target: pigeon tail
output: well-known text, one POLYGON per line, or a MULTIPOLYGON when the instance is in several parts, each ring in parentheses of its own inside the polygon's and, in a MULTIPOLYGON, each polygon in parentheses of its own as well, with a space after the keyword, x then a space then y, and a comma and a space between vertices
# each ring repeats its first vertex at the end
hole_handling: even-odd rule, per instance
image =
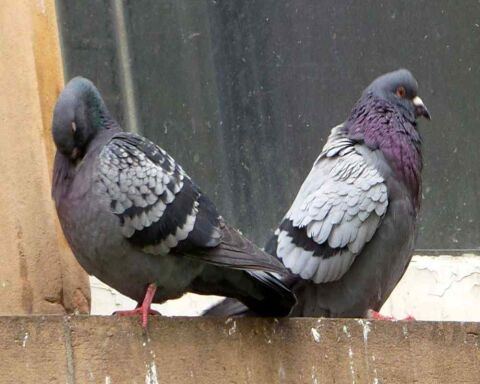
POLYGON ((264 296, 261 300, 256 299, 255 295, 250 295, 244 298, 237 298, 250 308, 254 312, 261 316, 268 316, 279 317, 288 316, 296 302, 296 297, 284 284, 272 275, 268 273, 256 271, 247 271, 255 280, 260 285, 261 291, 264 296))
POLYGON ((237 309, 233 310, 217 311, 205 315, 209 316, 240 315, 249 313, 264 317, 279 317, 288 316, 291 310, 296 303, 296 297, 283 283, 270 273, 261 271, 229 271, 219 276, 218 272, 214 275, 205 275, 193 283, 192 287, 194 292, 202 294, 212 294, 211 290, 205 290, 202 288, 211 285, 211 278, 215 279, 221 289, 219 290, 218 294, 233 298, 224 300, 237 309), (252 312, 248 311, 246 305, 252 312), (220 277, 221 281, 217 281, 220 277))
POLYGON ((211 317, 227 317, 232 316, 241 317, 253 314, 242 302, 232 298, 226 298, 217 304, 209 308, 203 312, 202 316, 211 317))
POLYGON ((278 259, 261 250, 246 238, 237 230, 223 223, 222 224, 222 239, 218 246, 210 249, 206 249, 201 256, 202 260, 218 266, 224 266, 235 269, 248 270, 260 270, 279 273, 287 273, 286 269, 278 259))

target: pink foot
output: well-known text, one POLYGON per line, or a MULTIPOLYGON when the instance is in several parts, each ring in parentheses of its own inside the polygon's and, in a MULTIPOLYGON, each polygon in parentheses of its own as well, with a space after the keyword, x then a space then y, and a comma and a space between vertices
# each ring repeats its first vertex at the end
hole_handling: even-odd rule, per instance
POLYGON ((380 313, 371 309, 369 309, 367 313, 367 318, 375 320, 394 321, 399 321, 397 320, 404 321, 415 321, 415 319, 413 316, 409 315, 406 317, 402 319, 398 319, 394 318, 395 317, 381 315, 380 313))
POLYGON ((132 310, 127 310, 117 311, 113 314, 123 317, 132 316, 142 315, 142 327, 146 330, 148 323, 148 315, 160 315, 160 313, 150 308, 152 301, 156 291, 156 285, 152 283, 148 287, 143 301, 141 305, 136 308, 132 310))

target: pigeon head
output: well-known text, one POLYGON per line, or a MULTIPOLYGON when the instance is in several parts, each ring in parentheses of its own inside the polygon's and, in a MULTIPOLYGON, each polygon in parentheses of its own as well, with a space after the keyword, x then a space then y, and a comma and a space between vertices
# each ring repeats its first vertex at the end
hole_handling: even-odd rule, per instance
POLYGON ((418 84, 411 72, 405 69, 401 69, 382 75, 373 81, 364 92, 363 96, 373 95, 373 96, 386 101, 398 108, 406 119, 410 121, 415 121, 418 117, 422 116, 430 120, 430 115, 421 98, 417 95, 418 91, 418 84))
POLYGON ((53 138, 59 152, 74 161, 82 158, 88 145, 98 132, 102 129, 108 128, 111 118, 103 100, 99 92, 93 83, 88 79, 81 77, 76 77, 69 81, 61 93, 54 108, 52 127, 53 138))

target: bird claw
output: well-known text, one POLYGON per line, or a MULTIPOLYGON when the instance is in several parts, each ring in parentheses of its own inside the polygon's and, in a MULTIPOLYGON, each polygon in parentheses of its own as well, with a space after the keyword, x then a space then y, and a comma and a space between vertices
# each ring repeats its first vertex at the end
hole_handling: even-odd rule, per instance
POLYGON ((152 283, 148 285, 146 293, 143 301, 141 305, 136 308, 132 310, 126 310, 118 311, 114 312, 114 315, 125 317, 141 315, 142 317, 142 327, 146 330, 148 323, 148 315, 162 315, 157 311, 150 308, 151 304, 156 291, 156 285, 152 283))
MULTIPOLYGON (((122 310, 113 312, 112 315, 117 315, 122 317, 126 317, 140 315, 143 313, 143 308, 139 307, 132 310, 122 310)), ((161 316, 161 312, 154 310, 150 308, 149 310, 148 308, 148 314, 151 315, 157 315, 161 316)))
POLYGON ((138 316, 138 315, 142 316, 142 327, 146 329, 148 324, 148 315, 157 315, 161 316, 160 312, 157 311, 150 308, 144 308, 141 306, 131 310, 126 310, 116 311, 112 314, 117 316, 124 317, 138 316))
POLYGON ((402 319, 396 319, 395 317, 382 315, 378 312, 371 309, 369 309, 367 313, 367 318, 370 319, 374 320, 393 321, 415 321, 415 319, 413 316, 409 315, 406 317, 402 319))

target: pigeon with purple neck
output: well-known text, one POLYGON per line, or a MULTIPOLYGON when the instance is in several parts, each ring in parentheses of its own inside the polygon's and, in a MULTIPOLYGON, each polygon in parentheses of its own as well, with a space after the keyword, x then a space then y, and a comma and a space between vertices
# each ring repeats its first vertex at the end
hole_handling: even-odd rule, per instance
MULTIPOLYGON (((413 255, 421 199, 422 143, 417 124, 418 117, 430 118, 429 112, 418 94, 418 83, 408 70, 401 69, 376 78, 364 91, 348 117, 343 123, 333 128, 325 145, 298 193, 292 205, 282 220, 274 235, 267 243, 265 250, 280 259, 291 273, 282 280, 297 296, 298 301, 290 316, 341 317, 368 317, 381 318, 378 312, 403 275, 413 255)), ((246 315, 248 311, 242 304, 232 299, 227 299, 207 311, 204 315, 246 315)))

